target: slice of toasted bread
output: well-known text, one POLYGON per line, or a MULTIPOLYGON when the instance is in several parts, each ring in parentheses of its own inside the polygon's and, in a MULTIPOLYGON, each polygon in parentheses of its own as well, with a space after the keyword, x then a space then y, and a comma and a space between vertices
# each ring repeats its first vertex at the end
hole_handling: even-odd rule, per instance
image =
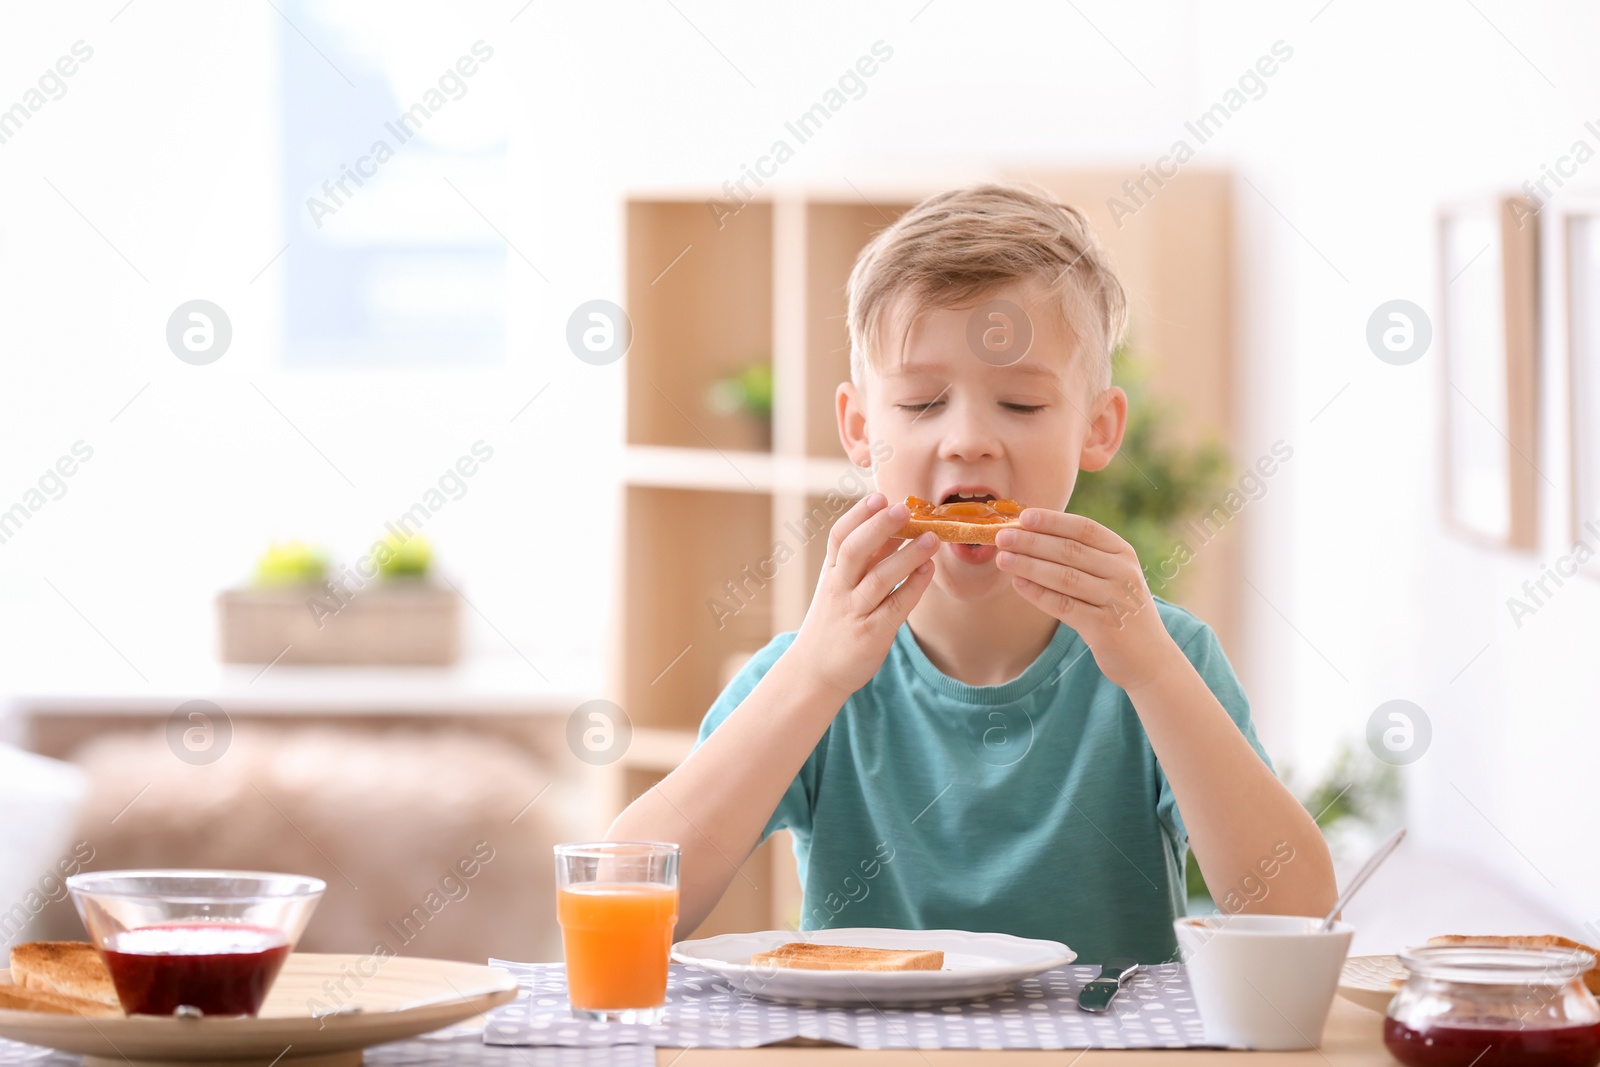
POLYGON ((1513 947, 1522 948, 1555 948, 1576 949, 1588 952, 1596 958, 1596 966, 1587 971, 1583 976, 1584 983, 1591 993, 1600 994, 1600 950, 1561 935, 1441 935, 1428 939, 1428 945, 1513 947))
POLYGON ((920 519, 914 518, 907 521, 894 536, 903 539, 912 539, 927 531, 933 532, 941 541, 957 543, 995 545, 998 530, 1009 528, 1020 528, 1020 521, 1016 520, 1000 523, 971 523, 941 519, 920 519))
POLYGON ((798 969, 878 971, 940 970, 943 966, 943 952, 934 950, 899 950, 805 943, 788 943, 767 952, 753 955, 750 963, 755 966, 774 966, 798 969))
POLYGON ((75 1015, 90 1017, 115 1017, 124 1014, 119 1007, 107 1005, 98 1001, 64 995, 42 990, 26 989, 13 985, 0 985, 0 1010, 21 1010, 52 1014, 75 1015))
POLYGON ((119 1001, 109 973, 98 951, 88 942, 27 942, 11 948, 10 965, 13 982, 21 989, 52 993, 118 1007, 119 1001))

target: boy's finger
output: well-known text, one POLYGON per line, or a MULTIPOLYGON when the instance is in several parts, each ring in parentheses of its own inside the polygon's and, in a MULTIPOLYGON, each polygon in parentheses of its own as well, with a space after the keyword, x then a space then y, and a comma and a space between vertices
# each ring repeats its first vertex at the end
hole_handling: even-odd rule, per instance
POLYGON ((1015 554, 1003 550, 997 555, 996 565, 1002 572, 1026 579, 1038 585, 1091 605, 1104 606, 1118 595, 1120 589, 1113 580, 1093 574, 1085 570, 1032 556, 1015 554))
POLYGON ((1025 508, 1019 518, 1022 530, 1051 534, 1079 541, 1092 548, 1111 553, 1119 553, 1127 544, 1111 530, 1099 523, 1084 516, 1042 508, 1025 508))
POLYGON ((825 555, 825 567, 831 567, 836 563, 839 549, 845 538, 875 513, 886 506, 887 501, 882 493, 874 492, 857 502, 835 521, 829 533, 825 555))
POLYGON ((1001 552, 1009 552, 1076 568, 1102 577, 1113 578, 1127 567, 1125 557, 1094 547, 1080 539, 1024 529, 1007 529, 997 532, 996 543, 1001 552))
POLYGON ((869 576, 872 570, 882 561, 901 549, 910 542, 890 537, 867 559, 866 572, 869 576))
POLYGON ((1095 606, 1068 596, 1058 591, 1020 577, 1014 577, 1013 582, 1017 592, 1047 614, 1064 621, 1078 613, 1096 611, 1095 606))
POLYGON ((877 609, 900 582, 910 576, 919 565, 932 559, 940 546, 936 535, 924 533, 914 540, 890 542, 901 546, 869 570, 858 587, 863 614, 869 614, 877 609))
POLYGON ((909 517, 909 510, 903 502, 897 502, 878 511, 861 523, 843 539, 835 558, 835 565, 848 586, 853 588, 860 583, 867 570, 870 558, 903 526, 909 517))
POLYGON ((903 624, 933 579, 936 565, 931 558, 912 570, 893 592, 881 603, 874 613, 883 613, 887 621, 892 622, 896 630, 903 624))

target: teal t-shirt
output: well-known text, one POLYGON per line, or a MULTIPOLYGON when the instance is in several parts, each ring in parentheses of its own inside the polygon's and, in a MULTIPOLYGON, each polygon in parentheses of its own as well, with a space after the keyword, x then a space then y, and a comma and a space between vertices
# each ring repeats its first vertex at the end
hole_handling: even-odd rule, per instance
MULTIPOLYGON (((761 839, 784 827, 792 831, 803 895, 800 930, 857 927, 994 931, 1064 942, 1086 963, 1129 954, 1144 964, 1178 959, 1172 922, 1186 913, 1187 830, 1128 694, 1105 677, 1077 632, 1060 623, 1048 647, 1021 675, 1001 685, 971 686, 939 672, 904 623, 877 675, 847 700, 770 816, 761 839)), ((1272 764, 1255 735, 1246 697, 1212 630, 1186 610, 1156 598, 1163 624, 1270 770, 1272 764)), ((733 712, 797 635, 791 631, 776 636, 744 665, 703 718, 696 746, 733 712)))

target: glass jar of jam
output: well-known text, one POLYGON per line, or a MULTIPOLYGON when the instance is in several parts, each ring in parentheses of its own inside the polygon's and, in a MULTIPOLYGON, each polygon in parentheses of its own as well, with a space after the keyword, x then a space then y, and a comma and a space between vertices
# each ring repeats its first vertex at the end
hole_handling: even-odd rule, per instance
POLYGON ((1384 1025, 1384 1043, 1396 1060, 1411 1067, 1492 1067, 1515 1064, 1527 1067, 1593 1067, 1600 1062, 1600 1005, 1584 985, 1582 975, 1596 964, 1593 955, 1580 949, 1440 946, 1411 949, 1400 954, 1409 976, 1390 1003, 1384 1025))

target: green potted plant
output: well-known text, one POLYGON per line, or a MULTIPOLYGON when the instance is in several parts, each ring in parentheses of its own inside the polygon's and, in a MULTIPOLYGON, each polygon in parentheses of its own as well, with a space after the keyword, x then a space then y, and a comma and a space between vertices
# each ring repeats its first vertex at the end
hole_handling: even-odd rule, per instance
POLYGON ((763 356, 712 382, 706 393, 705 402, 711 410, 721 415, 741 415, 749 421, 759 448, 770 451, 772 444, 773 377, 770 358, 763 356))
MULTIPOLYGON (((1300 787, 1292 770, 1285 769, 1284 780, 1316 821, 1335 856, 1364 854, 1374 846, 1373 833, 1392 827, 1402 801, 1398 768, 1368 757, 1363 751, 1345 742, 1321 778, 1308 786, 1300 787)), ((1218 903, 1205 881, 1192 852, 1188 853, 1186 884, 1190 915, 1204 913, 1218 903)))
POLYGON ((1119 455, 1102 471, 1081 472, 1067 509, 1113 529, 1134 548, 1146 569, 1147 581, 1153 593, 1171 601, 1184 576, 1182 571, 1169 582, 1155 572, 1154 565, 1169 556, 1179 542, 1181 527, 1222 491, 1228 476, 1227 451, 1212 440, 1193 448, 1174 443, 1162 428, 1171 423, 1170 405, 1149 393, 1144 372, 1124 344, 1114 353, 1115 380, 1129 396, 1129 417, 1119 455))
POLYGON ((387 535, 371 543, 353 563, 330 569, 326 551, 299 541, 273 542, 257 561, 248 586, 223 591, 218 597, 221 657, 226 662, 249 663, 392 664, 446 665, 459 658, 459 597, 452 587, 430 580, 434 550, 423 536, 390 529, 387 535))
POLYGON ((297 540, 281 543, 274 540, 257 560, 253 575, 253 585, 258 588, 273 588, 298 585, 319 585, 325 578, 327 566, 327 554, 325 550, 297 540))

